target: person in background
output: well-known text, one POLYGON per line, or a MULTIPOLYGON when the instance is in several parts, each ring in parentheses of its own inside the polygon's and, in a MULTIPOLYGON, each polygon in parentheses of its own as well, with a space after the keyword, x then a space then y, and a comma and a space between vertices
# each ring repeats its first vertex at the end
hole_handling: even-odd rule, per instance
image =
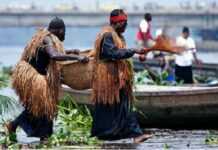
POLYGON ((144 18, 145 19, 142 19, 139 25, 139 27, 138 31, 136 35, 136 37, 138 48, 149 48, 155 45, 155 41, 152 36, 151 31, 151 27, 152 15, 149 13, 145 13, 144 18))
POLYGON ((193 60, 198 64, 202 63, 200 62, 202 61, 198 60, 196 53, 197 52, 195 42, 190 36, 190 31, 188 27, 183 27, 182 33, 181 34, 176 40, 176 45, 180 47, 184 48, 184 51, 179 54, 176 54, 175 57, 175 74, 176 80, 177 82, 181 82, 181 81, 186 84, 192 84, 193 82, 192 64, 193 60))

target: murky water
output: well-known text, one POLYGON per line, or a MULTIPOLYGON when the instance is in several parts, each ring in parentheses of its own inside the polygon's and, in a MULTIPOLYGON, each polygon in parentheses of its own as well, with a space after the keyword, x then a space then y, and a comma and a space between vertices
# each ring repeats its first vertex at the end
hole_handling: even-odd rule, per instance
MULTIPOLYGON (((146 131, 152 132, 154 136, 143 143, 141 144, 133 144, 131 140, 122 140, 110 142, 103 142, 105 143, 97 148, 108 149, 127 149, 148 150, 169 149, 169 150, 173 149, 178 150, 193 149, 197 150, 214 149, 218 149, 218 145, 209 145, 205 143, 205 141, 206 137, 210 134, 210 130, 180 130, 160 129, 150 129, 146 131)), ((72 148, 83 148, 83 147, 73 146, 69 146, 72 148)), ((218 135, 218 132, 214 131, 213 135, 218 135)), ((85 149, 86 148, 92 148, 94 147, 90 147, 84 146, 85 149)))
MULTIPOLYGON (((205 140, 206 140, 207 136, 213 134, 213 136, 218 136, 218 131, 212 130, 214 131, 204 130, 181 130, 161 129, 150 129, 145 131, 153 133, 153 137, 140 144, 134 144, 131 139, 127 139, 114 141, 104 141, 103 144, 94 146, 81 145, 65 146, 58 147, 58 148, 69 149, 69 148, 74 149, 123 149, 152 150, 167 149, 172 150, 170 149, 181 150, 188 149, 203 150, 218 149, 218 144, 206 144, 205 140)), ((25 138, 25 141, 29 141, 34 139, 29 139, 25 138)), ((37 142, 37 139, 34 140, 37 142)), ((23 139, 21 142, 24 141, 23 139)))
MULTIPOLYGON (((206 137, 211 134, 209 130, 181 130, 159 129, 149 129, 148 131, 153 133, 154 136, 141 144, 132 144, 132 140, 126 139, 128 140, 110 141, 105 141, 103 145, 95 147, 76 145, 78 146, 66 146, 61 148, 69 148, 88 149, 92 148, 115 149, 141 149, 139 150, 149 149, 153 150, 154 149, 218 149, 218 145, 207 145, 205 142, 206 137)), ((17 62, 26 43, 33 34, 35 30, 34 28, 22 28, 20 29, 16 28, 8 28, 4 29, 0 29, 0 32, 2 36, 0 40, 0 61, 5 65, 13 65, 17 62)), ((68 30, 65 44, 66 44, 68 48, 75 48, 86 49, 92 47, 96 34, 99 30, 99 28, 73 28, 68 30), (83 38, 85 34, 86 38, 83 38)), ((205 61, 205 62, 218 63, 217 57, 218 53, 200 53, 199 57, 205 61)), ((134 47, 134 36, 136 29, 130 29, 126 34, 128 46, 134 47)), ((0 94, 6 95, 17 98, 14 93, 9 87, 0 91, 0 94)), ((28 142, 28 141, 23 133, 18 133, 18 135, 21 139, 20 142, 23 143, 28 142)), ((214 131, 213 134, 218 135, 218 131, 214 131)), ((0 137, 2 132, 3 132, 1 127, 0 132, 0 137)))

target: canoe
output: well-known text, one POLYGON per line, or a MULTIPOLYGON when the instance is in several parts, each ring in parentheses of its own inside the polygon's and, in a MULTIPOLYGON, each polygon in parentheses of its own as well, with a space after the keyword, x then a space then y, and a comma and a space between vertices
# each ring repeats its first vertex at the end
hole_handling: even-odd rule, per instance
MULTIPOLYGON (((83 63, 76 61, 65 61, 60 63, 62 66, 62 75, 63 83, 64 83, 69 86, 73 89, 79 90, 83 90, 91 88, 92 73, 93 73, 94 60, 93 56, 95 55, 95 51, 94 51, 90 49, 85 51, 80 52, 80 55, 87 56, 91 59, 88 63, 83 63)), ((204 64, 199 67, 200 66, 193 65, 193 68, 194 74, 203 75, 201 76, 215 77, 215 79, 218 75, 218 64, 204 64)), ((160 71, 160 65, 157 61, 153 60, 147 60, 144 62, 140 62, 138 58, 139 57, 133 57, 134 71, 141 71, 145 69, 145 65, 146 65, 157 70, 159 69, 160 71)))
POLYGON ((92 75, 94 63, 93 52, 92 50, 85 50, 87 51, 80 52, 80 55, 89 57, 89 62, 87 63, 83 63, 76 61, 67 61, 59 62, 59 63, 61 66, 61 70, 62 82, 67 85, 73 89, 80 90, 89 89, 91 86, 92 75))
MULTIPOLYGON (((151 85, 145 86, 139 85, 135 87, 134 94, 136 98, 134 103, 139 113, 137 113, 141 125, 145 127, 172 128, 218 128, 218 87, 206 87, 184 86, 179 87, 171 86, 155 86, 151 85)), ((65 86, 62 90, 65 93, 72 95, 75 100, 78 104, 84 104, 88 106, 92 109, 93 107, 89 100, 90 99, 91 89, 87 90, 79 91, 70 89, 65 86)))
MULTIPOLYGON (((91 58, 89 62, 84 64, 76 61, 68 61, 60 63, 63 65, 62 72, 63 82, 67 85, 74 89, 79 90, 89 89, 91 87, 91 83, 93 68, 93 58, 91 58)), ((218 74, 218 64, 211 64, 205 63, 200 66, 194 65, 193 66, 193 73, 197 75, 208 77, 217 78, 218 74)), ((137 59, 139 58, 134 57, 133 59, 134 69, 136 72, 145 69, 145 65, 146 65, 153 69, 157 71, 160 71, 160 65, 157 61, 153 60, 146 60, 145 62, 141 62, 137 59)))
POLYGON ((91 60, 87 63, 83 63, 76 61, 70 61, 62 62, 62 66, 63 66, 61 71, 62 77, 62 79, 63 83, 74 89, 79 90, 89 89, 91 86, 92 75, 93 69, 94 64, 93 66, 94 61, 92 60, 91 60))

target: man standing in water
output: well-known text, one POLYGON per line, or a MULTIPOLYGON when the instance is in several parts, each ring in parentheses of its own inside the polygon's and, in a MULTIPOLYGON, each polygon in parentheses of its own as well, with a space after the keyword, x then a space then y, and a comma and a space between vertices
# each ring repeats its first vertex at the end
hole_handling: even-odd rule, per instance
POLYGON ((92 135, 104 140, 114 140, 126 138, 134 138, 134 143, 139 143, 145 140, 152 135, 144 134, 143 133, 131 109, 133 97, 132 85, 133 83, 133 73, 132 66, 127 58, 132 57, 135 53, 139 54, 143 54, 145 52, 143 50, 131 49, 127 49, 124 38, 121 34, 125 31, 127 24, 127 16, 122 9, 116 9, 111 12, 110 17, 110 26, 104 27, 98 36, 95 42, 95 51, 96 49, 95 60, 92 89, 93 88, 92 98, 95 108, 93 115, 93 121, 91 133, 92 135))
POLYGON ((200 64, 200 60, 198 60, 196 53, 196 46, 194 41, 190 36, 190 32, 188 27, 184 27, 182 31, 182 34, 177 38, 176 42, 177 46, 182 47, 185 49, 182 53, 176 55, 175 60, 175 65, 176 63, 175 70, 175 74, 177 82, 182 81, 187 84, 192 84, 193 82, 192 64, 193 59, 197 64, 200 64))
POLYGON ((6 125, 10 133, 17 131, 16 130, 17 126, 19 126, 26 132, 28 136, 39 137, 42 139, 49 137, 53 131, 53 120, 57 113, 58 94, 60 86, 60 67, 56 61, 75 60, 83 61, 87 61, 86 57, 82 57, 74 55, 66 55, 63 48, 62 43, 65 38, 65 25, 63 20, 57 17, 49 23, 48 31, 47 29, 41 29, 34 35, 32 39, 25 48, 20 61, 18 63, 13 73, 12 85, 14 89, 18 95, 20 100, 24 107, 24 111, 13 121, 6 125))

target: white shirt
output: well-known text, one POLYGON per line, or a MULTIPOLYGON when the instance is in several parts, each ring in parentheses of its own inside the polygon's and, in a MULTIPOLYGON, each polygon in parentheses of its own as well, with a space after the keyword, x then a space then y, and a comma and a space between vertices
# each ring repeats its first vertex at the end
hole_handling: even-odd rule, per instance
POLYGON ((183 36, 179 36, 176 40, 176 42, 177 46, 181 47, 185 47, 185 52, 184 50, 181 54, 177 54, 175 58, 175 61, 176 65, 181 66, 191 66, 192 64, 192 62, 194 58, 193 53, 196 52, 196 46, 194 40, 190 37, 189 36, 186 40, 183 36))
POLYGON ((147 32, 148 28, 148 23, 144 18, 142 21, 141 19, 139 26, 141 31, 145 33, 147 32))

